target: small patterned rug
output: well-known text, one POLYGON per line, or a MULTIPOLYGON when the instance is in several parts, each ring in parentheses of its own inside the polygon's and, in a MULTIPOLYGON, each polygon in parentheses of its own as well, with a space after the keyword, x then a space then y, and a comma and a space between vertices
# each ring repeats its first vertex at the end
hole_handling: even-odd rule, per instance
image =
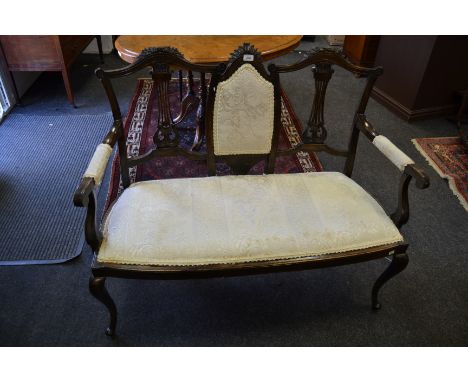
POLYGON ((468 151, 461 141, 459 137, 438 137, 436 138, 417 138, 412 141, 421 154, 425 157, 428 162, 442 178, 447 179, 451 189, 460 201, 464 208, 468 211, 468 151))
MULTIPOLYGON (((154 146, 152 138, 156 130, 158 114, 158 108, 152 79, 139 79, 134 97, 133 97, 125 123, 125 130, 127 138, 127 151, 129 156, 136 156, 144 153, 154 146)), ((131 182, 160 179, 190 177, 199 177, 208 176, 207 165, 201 161, 193 161, 184 157, 179 157, 158 158, 129 169, 131 182)), ((282 111, 281 116, 283 127, 281 133, 279 147, 285 149, 292 147, 299 143, 302 130, 299 120, 295 114, 287 97, 283 92, 282 97, 282 111)), ((277 158, 275 173, 289 173, 323 171, 322 165, 315 154, 301 152, 293 156, 285 156, 277 158)), ((180 135, 181 145, 187 148, 191 147, 195 133, 194 127, 196 123, 196 108, 194 108, 178 126, 180 135)), ((107 210, 110 205, 122 191, 118 155, 115 155, 112 167, 112 175, 105 209, 107 210)), ((171 80, 169 88, 169 94, 172 117, 178 114, 180 102, 178 95, 178 80, 171 80)), ((231 173, 229 166, 222 163, 217 163, 217 175, 227 175, 231 173)), ((260 162, 251 169, 250 174, 259 174, 263 173, 264 163, 260 162)), ((200 151, 206 151, 205 141, 203 142, 200 151)), ((195 90, 198 91, 199 82, 195 80, 195 90)))

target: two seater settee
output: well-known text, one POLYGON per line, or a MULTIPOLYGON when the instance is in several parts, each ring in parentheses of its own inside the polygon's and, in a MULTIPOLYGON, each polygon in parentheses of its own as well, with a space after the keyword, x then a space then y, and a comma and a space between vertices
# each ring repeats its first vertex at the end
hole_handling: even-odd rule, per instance
POLYGON ((364 261, 386 256, 393 260, 375 283, 372 292, 372 308, 379 309, 378 292, 383 284, 407 266, 406 242, 398 229, 409 219, 408 184, 414 178, 419 189, 430 185, 427 176, 387 138, 377 133, 365 116, 365 109, 373 85, 382 68, 364 68, 352 64, 339 53, 328 49, 315 50, 305 59, 295 64, 286 66, 269 65, 267 70, 254 47, 246 43, 235 51, 226 65, 195 65, 189 62, 174 48, 153 48, 144 50, 136 62, 122 69, 106 71, 98 68, 97 75, 103 84, 109 98, 114 117, 112 129, 96 150, 74 196, 75 205, 87 207, 85 229, 86 239, 94 254, 89 291, 109 309, 110 321, 106 333, 114 336, 117 319, 117 309, 105 287, 106 277, 172 279, 237 276, 270 272, 299 270, 364 261), (121 114, 111 83, 112 79, 131 74, 149 66, 159 100, 158 129, 154 137, 154 147, 143 155, 130 157, 127 152, 121 114), (348 149, 344 151, 327 146, 323 114, 325 90, 333 72, 332 65, 336 65, 368 79, 352 124, 348 149), (288 150, 278 150, 278 140, 281 123, 280 75, 313 66, 316 88, 310 120, 299 145, 288 150), (201 123, 205 129, 206 151, 195 151, 180 146, 178 129, 169 109, 167 93, 172 70, 189 70, 201 73, 201 123), (351 178, 359 135, 365 135, 401 172, 398 207, 389 217, 378 202, 351 178), (209 177, 156 180, 130 183, 129 168, 158 157, 177 155, 206 162, 209 177), (295 154, 300 151, 325 152, 345 158, 344 173, 334 172, 274 174, 275 161, 278 156, 295 154), (113 147, 118 144, 123 191, 99 226, 96 220, 96 202, 94 191, 101 181, 113 147), (236 175, 216 176, 217 161, 226 162, 236 175), (259 161, 265 161, 265 173, 261 175, 246 175, 250 168, 259 161), (209 85, 205 85, 205 75, 210 75, 209 85))

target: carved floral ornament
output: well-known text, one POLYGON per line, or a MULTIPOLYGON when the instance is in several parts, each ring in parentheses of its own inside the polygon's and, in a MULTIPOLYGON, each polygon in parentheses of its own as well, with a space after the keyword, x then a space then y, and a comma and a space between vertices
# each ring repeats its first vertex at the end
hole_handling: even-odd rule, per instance
POLYGON ((245 59, 244 58, 244 56, 252 56, 252 58, 248 61, 261 60, 261 55, 254 46, 249 43, 244 43, 242 46, 238 47, 235 51, 231 53, 230 60, 230 62, 233 62, 241 58, 245 59))
POLYGON ((177 49, 176 48, 167 46, 168 47, 148 47, 143 49, 135 61, 135 63, 144 60, 144 59, 153 55, 159 54, 163 54, 174 55, 182 59, 184 59, 184 57, 181 52, 177 49))

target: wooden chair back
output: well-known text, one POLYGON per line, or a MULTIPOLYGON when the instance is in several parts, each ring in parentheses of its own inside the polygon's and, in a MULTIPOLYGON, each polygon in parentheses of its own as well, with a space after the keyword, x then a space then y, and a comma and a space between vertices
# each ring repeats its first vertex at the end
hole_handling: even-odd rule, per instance
MULTIPOLYGON (((197 160, 206 160, 206 154, 195 152, 180 146, 179 134, 171 113, 168 93, 172 70, 182 70, 198 72, 203 76, 212 73, 217 69, 217 65, 201 65, 193 64, 186 60, 177 49, 170 47, 152 47, 144 49, 134 63, 120 69, 110 70, 97 69, 96 74, 105 89, 112 111, 114 122, 114 127, 117 131, 117 137, 122 184, 125 189, 130 185, 129 169, 156 157, 182 155, 197 160), (153 138, 155 146, 145 153, 135 156, 130 156, 127 152, 126 138, 119 104, 112 84, 113 80, 134 74, 148 68, 149 66, 155 94, 156 101, 158 105, 158 126, 153 138)), ((202 86, 202 91, 206 91, 206 87, 202 86)))
POLYGON ((269 72, 278 74, 294 72, 300 70, 312 67, 315 83, 315 94, 312 101, 312 106, 310 116, 302 135, 302 143, 295 148, 283 152, 279 152, 278 155, 292 154, 301 151, 318 152, 323 151, 333 155, 341 156, 347 158, 343 172, 350 177, 353 169, 359 134, 359 129, 357 125, 361 117, 364 115, 373 86, 378 77, 383 71, 381 67, 369 68, 355 65, 346 58, 342 52, 327 48, 315 48, 305 59, 290 65, 280 65, 270 64, 268 67, 269 72), (337 65, 357 77, 363 77, 367 78, 367 83, 363 90, 359 104, 355 112, 351 129, 351 133, 347 150, 343 150, 332 147, 326 144, 327 132, 324 119, 324 108, 326 92, 328 84, 334 72, 333 65, 337 65))
POLYGON ((216 161, 221 160, 228 164, 235 174, 246 174, 252 166, 262 160, 266 160, 264 173, 270 173, 274 171, 275 156, 277 149, 279 131, 281 127, 281 104, 279 80, 277 73, 268 73, 263 64, 260 54, 253 45, 246 43, 232 53, 230 60, 227 64, 220 64, 217 70, 213 73, 208 90, 208 97, 206 113, 206 137, 209 175, 216 175, 216 161))
POLYGON ((382 71, 382 67, 366 68, 352 64, 339 52, 325 48, 314 50, 307 58, 292 65, 280 65, 270 64, 266 71, 259 52, 250 43, 245 43, 231 54, 230 62, 217 65, 199 65, 188 62, 178 50, 171 47, 145 48, 133 64, 120 69, 110 70, 97 69, 96 74, 104 86, 112 111, 117 136, 122 184, 125 189, 130 185, 129 169, 155 157, 182 155, 193 160, 207 161, 209 175, 216 175, 216 161, 222 161, 228 164, 235 174, 246 174, 257 162, 265 161, 264 173, 273 173, 277 156, 294 154, 300 151, 325 152, 347 158, 343 173, 351 177, 359 134, 357 123, 364 114, 373 85, 382 71), (129 157, 120 108, 111 81, 135 73, 149 67, 158 104, 158 126, 153 139, 155 147, 141 155, 129 157), (168 92, 173 69, 200 72, 201 78, 210 77, 208 90, 201 84, 201 100, 204 113, 203 118, 206 128, 206 152, 200 152, 184 148, 179 145, 179 134, 170 111, 168 92), (347 151, 330 147, 325 143, 327 135, 324 120, 324 103, 327 86, 333 72, 332 65, 337 65, 359 77, 367 77, 367 82, 355 113, 347 151), (280 74, 301 70, 313 66, 316 91, 312 103, 312 109, 308 123, 302 134, 302 143, 288 150, 278 151, 278 143, 281 126, 281 103, 280 74))

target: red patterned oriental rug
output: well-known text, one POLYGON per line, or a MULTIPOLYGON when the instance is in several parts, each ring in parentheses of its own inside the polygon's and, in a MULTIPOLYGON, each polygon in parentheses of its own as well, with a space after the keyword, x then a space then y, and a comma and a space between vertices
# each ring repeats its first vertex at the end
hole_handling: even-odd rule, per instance
POLYGON ((442 178, 447 179, 450 188, 460 201, 464 208, 468 211, 468 151, 461 141, 460 137, 438 137, 436 138, 417 138, 412 141, 421 154, 425 157, 428 162, 442 178))
MULTIPOLYGON (((129 157, 140 156, 155 146, 152 139, 156 130, 158 114, 158 108, 153 89, 153 81, 149 79, 140 79, 130 105, 128 114, 124 124, 125 131, 127 138, 127 150, 129 157)), ((206 164, 201 161, 193 161, 182 156, 174 157, 156 158, 130 169, 130 178, 132 183, 139 181, 175 178, 209 176, 206 164)), ((279 147, 283 149, 291 148, 299 143, 302 130, 299 120, 295 114, 287 97, 283 91, 281 117, 283 128, 281 132, 279 147)), ((275 173, 290 173, 322 171, 322 166, 317 156, 313 153, 300 152, 293 156, 277 157, 275 173)), ((182 122, 178 124, 181 145, 190 149, 194 139, 196 122, 196 108, 193 108, 182 122)), ((122 191, 118 155, 115 155, 112 165, 112 172, 105 210, 109 207, 122 191)), ((172 117, 178 115, 180 104, 178 93, 178 80, 171 80, 169 88, 170 102, 172 117)), ((231 175, 230 167, 223 163, 217 163, 217 175, 231 175)), ((251 169, 250 174, 263 174, 264 163, 260 162, 251 169)), ((207 150, 204 140, 200 152, 207 150)), ((195 90, 198 91, 198 81, 195 81, 195 90)))

